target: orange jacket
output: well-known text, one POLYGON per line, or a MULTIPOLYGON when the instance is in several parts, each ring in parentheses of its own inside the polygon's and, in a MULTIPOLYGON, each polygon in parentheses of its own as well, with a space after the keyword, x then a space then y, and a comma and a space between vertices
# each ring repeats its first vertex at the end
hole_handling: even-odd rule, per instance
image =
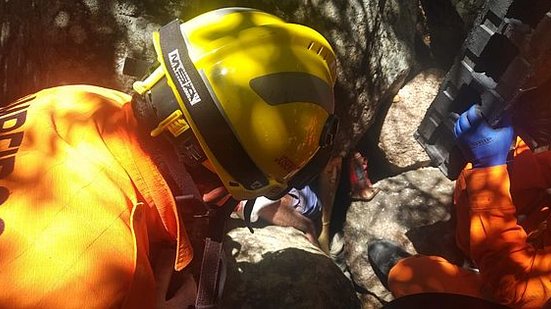
POLYGON ((514 307, 525 308, 540 308, 551 295, 551 235, 546 227, 549 217, 550 199, 543 194, 544 189, 551 187, 551 151, 534 154, 519 142, 515 158, 511 163, 508 170, 506 165, 476 169, 465 169, 458 179, 456 185, 455 199, 458 217, 457 242, 466 254, 472 258, 479 268, 483 284, 482 292, 489 298, 514 307))
POLYGON ((171 192, 150 158, 141 148, 135 135, 136 123, 132 113, 129 96, 120 92, 91 86, 64 86, 41 91, 0 110, 0 308, 32 307, 37 308, 106 308, 111 307, 152 308, 155 301, 154 279, 149 260, 150 247, 162 242, 178 242, 175 269, 183 269, 192 259, 192 250, 184 230, 179 223, 176 207, 171 192))

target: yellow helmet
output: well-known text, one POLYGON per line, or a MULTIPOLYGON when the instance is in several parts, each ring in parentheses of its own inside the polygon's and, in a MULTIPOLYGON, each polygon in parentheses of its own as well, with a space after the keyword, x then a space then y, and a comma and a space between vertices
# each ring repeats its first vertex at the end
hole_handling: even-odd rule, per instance
POLYGON ((228 191, 237 199, 248 199, 264 196, 274 199, 283 195, 292 187, 301 187, 320 172, 329 158, 338 122, 334 112, 333 86, 336 80, 334 51, 324 37, 309 27, 288 23, 268 13, 246 8, 224 8, 203 14, 184 23, 173 21, 152 35, 159 65, 147 78, 134 84, 133 88, 153 106, 157 118, 151 132, 152 137, 163 133, 173 140, 186 140, 184 147, 196 161, 209 160, 228 191))

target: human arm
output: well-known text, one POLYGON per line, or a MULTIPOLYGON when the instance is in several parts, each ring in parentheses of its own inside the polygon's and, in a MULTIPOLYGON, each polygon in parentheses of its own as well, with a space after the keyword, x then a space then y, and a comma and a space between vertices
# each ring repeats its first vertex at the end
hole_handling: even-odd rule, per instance
POLYGON ((320 246, 317 240, 314 224, 309 218, 303 215, 293 207, 294 198, 289 195, 286 195, 277 202, 264 207, 258 211, 258 216, 262 219, 272 224, 279 226, 293 227, 303 232, 310 242, 318 247, 320 246))
MULTIPOLYGON (((250 221, 255 222, 261 219, 273 225, 288 227, 292 227, 303 232, 309 241, 316 246, 320 247, 317 237, 316 228, 310 217, 315 216, 319 213, 321 206, 315 193, 307 185, 303 189, 298 189, 294 188, 281 198, 276 200, 271 200, 265 197, 260 197, 255 200, 250 216, 250 221)), ((244 209, 245 201, 241 201, 236 207, 235 212, 237 216, 244 220, 244 209)))
POLYGON ((466 157, 472 161, 475 168, 464 170, 456 183, 456 199, 458 209, 464 207, 468 210, 468 218, 461 223, 469 226, 458 226, 458 229, 465 229, 469 231, 468 249, 471 257, 478 267, 484 283, 483 291, 489 297, 513 307, 540 308, 551 294, 551 251, 547 249, 538 250, 527 243, 527 235, 523 228, 517 224, 516 209, 511 199, 509 174, 505 162, 512 137, 512 128, 491 129, 476 111, 470 110, 459 117, 455 132, 458 138, 458 142, 466 157))

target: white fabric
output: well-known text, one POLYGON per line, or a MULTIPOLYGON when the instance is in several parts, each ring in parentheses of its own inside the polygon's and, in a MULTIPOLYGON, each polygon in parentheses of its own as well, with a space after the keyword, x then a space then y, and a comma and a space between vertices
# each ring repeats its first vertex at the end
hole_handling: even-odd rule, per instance
MULTIPOLYGON (((313 191, 307 186, 301 190, 293 188, 288 192, 288 196, 292 198, 291 204, 298 211, 304 215, 309 216, 315 212, 320 210, 320 206, 317 198, 313 191)), ((258 197, 253 206, 250 219, 251 223, 257 222, 259 218, 259 213, 261 209, 274 204, 278 202, 278 200, 272 200, 265 197, 258 197)), ((240 219, 244 220, 244 206, 247 201, 241 201, 237 207, 235 212, 240 219)))

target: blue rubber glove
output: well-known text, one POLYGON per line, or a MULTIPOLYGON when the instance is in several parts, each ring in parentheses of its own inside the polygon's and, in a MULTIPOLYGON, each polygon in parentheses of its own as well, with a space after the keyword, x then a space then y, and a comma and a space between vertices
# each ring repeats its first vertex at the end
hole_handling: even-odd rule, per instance
POLYGON ((497 128, 492 128, 483 117, 479 105, 475 104, 468 110, 460 115, 454 126, 454 133, 457 139, 458 145, 466 159, 472 163, 474 168, 480 168, 501 165, 506 163, 509 150, 513 140, 514 132, 510 120, 503 121, 501 127, 497 128))

